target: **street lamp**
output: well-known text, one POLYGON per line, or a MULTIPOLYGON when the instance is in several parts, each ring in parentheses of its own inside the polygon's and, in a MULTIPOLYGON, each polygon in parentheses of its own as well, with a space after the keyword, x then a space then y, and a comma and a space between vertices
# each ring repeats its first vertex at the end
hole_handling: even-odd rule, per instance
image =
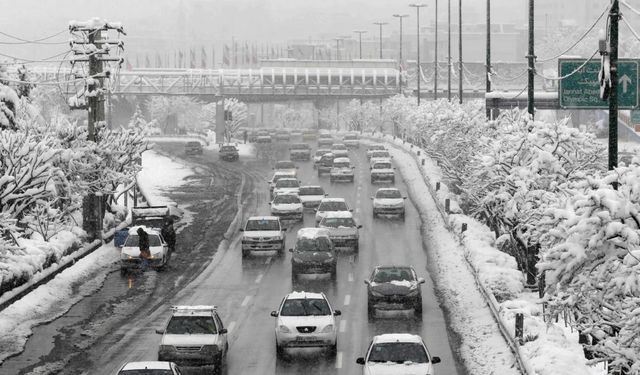
POLYGON ((399 90, 401 94, 402 92, 402 70, 403 66, 402 51, 402 34, 403 36, 402 27, 402 19, 409 16, 409 15, 405 14, 403 15, 398 14, 394 14, 393 17, 395 17, 399 19, 400 30, 400 34, 399 38, 400 40, 399 55, 399 69, 400 73, 399 86, 399 90))
POLYGON ((340 37, 338 37, 333 39, 336 41, 336 60, 340 60, 339 42, 344 39, 340 37))
POLYGON ((426 4, 411 4, 408 6, 416 8, 417 14, 417 103, 419 107, 421 95, 420 90, 421 77, 420 56, 420 13, 419 11, 421 7, 426 7, 426 4))
POLYGON ((386 22, 375 22, 372 24, 379 25, 380 41, 380 47, 379 58, 381 59, 383 58, 382 47, 382 26, 389 24, 386 22))
POLYGON ((434 63, 434 99, 438 99, 438 91, 437 93, 438 87, 438 0, 435 0, 435 30, 434 63))
POLYGON ((362 34, 367 33, 367 31, 363 30, 356 30, 353 32, 359 34, 359 58, 362 59, 362 34))

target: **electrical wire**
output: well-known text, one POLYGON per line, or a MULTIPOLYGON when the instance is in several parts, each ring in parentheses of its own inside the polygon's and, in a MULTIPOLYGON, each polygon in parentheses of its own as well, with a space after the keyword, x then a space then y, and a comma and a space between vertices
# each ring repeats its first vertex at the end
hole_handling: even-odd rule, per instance
POLYGON ((540 77, 549 80, 555 81, 559 81, 567 78, 573 75, 582 69, 586 64, 590 62, 593 58, 599 51, 595 50, 593 54, 583 63, 578 67, 571 72, 563 76, 559 77, 547 77, 541 74, 534 68, 534 73, 540 77))
POLYGON ((630 10, 637 15, 640 15, 640 11, 639 11, 635 9, 629 4, 624 0, 621 0, 622 4, 628 8, 630 10))
MULTIPOLYGON (((4 43, 0 42, 2 44, 37 44, 41 42, 55 37, 64 33, 68 32, 68 28, 59 32, 49 36, 33 40, 29 40, 14 36, 5 32, 0 31, 0 35, 3 35, 10 38, 15 39, 21 42, 23 43, 16 43, 8 42, 4 43)), ((41 43, 44 44, 55 44, 59 42, 55 42, 56 43, 41 43)), ((68 42, 60 42, 61 44, 65 44, 68 42)))
POLYGON ((604 10, 591 26, 581 35, 579 39, 575 42, 568 48, 562 52, 554 56, 548 58, 540 59, 535 58, 537 62, 545 62, 557 59, 571 50, 585 38, 594 28, 602 18, 606 14, 610 11, 611 5, 607 5, 607 6, 604 10))
POLYGON ((638 41, 640 41, 640 33, 639 35, 636 31, 626 19, 625 17, 621 17, 622 20, 626 25, 638 41))
POLYGON ((518 94, 517 94, 511 98, 508 98, 508 100, 513 100, 519 97, 528 87, 528 85, 524 87, 523 88, 518 94))
POLYGON ((502 76, 496 72, 495 71, 492 67, 491 70, 490 74, 495 76, 500 79, 506 81, 513 81, 523 76, 528 72, 528 68, 525 68, 522 72, 515 76, 509 78, 502 76))
POLYGON ((0 57, 1 56, 15 60, 17 61, 12 62, 2 62, 2 64, 7 64, 12 65, 26 63, 39 63, 48 62, 46 63, 53 62, 64 62, 69 60, 52 60, 66 54, 70 51, 65 51, 43 59, 36 60, 20 58, 6 54, 0 53, 0 57))

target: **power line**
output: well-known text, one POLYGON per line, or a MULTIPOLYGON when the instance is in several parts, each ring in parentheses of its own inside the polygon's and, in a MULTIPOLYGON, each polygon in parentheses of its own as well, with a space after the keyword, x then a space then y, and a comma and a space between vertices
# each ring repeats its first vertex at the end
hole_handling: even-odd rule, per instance
POLYGON ((20 41, 22 43, 12 42, 0 42, 0 44, 30 44, 28 43, 35 44, 65 44, 69 42, 59 42, 39 43, 41 42, 55 37, 69 31, 66 29, 52 35, 45 37, 33 40, 29 40, 25 39, 0 31, 0 35, 3 35, 10 38, 20 41))
POLYGON ((589 28, 581 35, 579 39, 564 51, 552 57, 547 58, 543 59, 536 59, 536 61, 541 62, 545 62, 557 59, 571 50, 585 38, 589 34, 602 18, 606 14, 610 11, 610 5, 608 5, 601 14, 589 28))
POLYGON ((555 81, 559 81, 567 78, 573 75, 582 69, 586 64, 590 62, 593 58, 599 51, 595 50, 593 54, 582 64, 571 72, 563 76, 559 77, 547 77, 541 74, 534 68, 534 73, 540 77, 549 80, 555 81))
POLYGON ((637 15, 640 15, 640 11, 639 11, 634 8, 624 0, 622 0, 621 3, 634 13, 637 15))
POLYGON ((523 76, 528 72, 528 68, 525 68, 522 72, 517 75, 513 77, 506 77, 502 76, 496 72, 492 67, 491 70, 491 75, 495 75, 498 78, 505 81, 513 81, 523 76))
POLYGON ((622 16, 621 18, 623 22, 624 22, 635 37, 639 42, 640 40, 640 36, 636 31, 626 19, 626 18, 622 16))
POLYGON ((12 62, 0 62, 0 64, 4 64, 11 65, 29 63, 41 63, 64 62, 68 62, 72 60, 53 60, 57 57, 59 57, 69 53, 69 51, 65 51, 55 55, 45 58, 38 60, 26 59, 0 53, 0 57, 1 56, 15 60, 17 61, 12 62))

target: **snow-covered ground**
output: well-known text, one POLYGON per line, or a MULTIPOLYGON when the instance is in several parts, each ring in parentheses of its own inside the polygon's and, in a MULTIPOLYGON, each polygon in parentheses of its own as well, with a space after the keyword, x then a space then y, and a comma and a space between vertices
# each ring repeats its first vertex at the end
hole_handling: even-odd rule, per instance
MULTIPOLYGON (((0 363, 10 356, 21 351, 35 326, 53 320, 66 312, 85 296, 90 295, 100 288, 108 273, 116 269, 116 264, 119 258, 119 249, 115 248, 111 242, 99 248, 56 276, 53 280, 39 287, 21 299, 0 312, 0 363)), ((145 191, 151 204, 156 205, 171 204, 174 203, 163 194, 166 192, 184 185, 184 179, 193 173, 192 170, 152 151, 148 151, 143 154, 142 170, 138 176, 138 183, 145 191)), ((67 237, 62 237, 61 240, 69 241, 67 237)), ((189 213, 185 210, 188 219, 189 213)))

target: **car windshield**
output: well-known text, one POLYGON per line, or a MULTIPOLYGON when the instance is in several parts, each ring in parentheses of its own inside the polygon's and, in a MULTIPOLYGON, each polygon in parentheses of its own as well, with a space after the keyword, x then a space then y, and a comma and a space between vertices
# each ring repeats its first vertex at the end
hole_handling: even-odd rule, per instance
POLYGON ((387 198, 391 199, 396 198, 402 198, 401 194, 399 190, 378 190, 376 194, 376 198, 387 198))
POLYGON ((355 227, 355 223, 353 219, 351 218, 326 218, 322 221, 321 225, 326 227, 337 228, 341 227, 350 228, 355 227))
POLYGON ((298 180, 292 179, 279 179, 276 183, 276 185, 274 185, 278 188, 283 187, 299 187, 299 183, 298 180))
POLYGON ((287 161, 279 161, 281 162, 277 162, 275 166, 275 169, 295 169, 295 165, 293 162, 287 161))
POLYGON ((332 147, 333 150, 346 150, 346 146, 343 144, 334 144, 332 147))
POLYGON ((369 150, 385 150, 385 149, 384 145, 373 145, 369 147, 369 150))
POLYGON ((280 231, 280 226, 277 220, 249 220, 246 225, 245 231, 280 231))
POLYGON ((221 151, 236 151, 236 148, 233 146, 222 146, 221 149, 221 151))
POLYGON ((383 343, 375 344, 372 348, 368 358, 368 362, 387 362, 404 363, 408 362, 419 363, 427 363, 428 361, 426 352, 423 346, 418 343, 404 343, 395 342, 391 343, 383 343))
POLYGON ((198 142, 188 142, 186 145, 190 147, 198 147, 202 145, 198 142))
POLYGON ((388 283, 394 281, 415 281, 413 274, 409 268, 403 267, 399 267, 397 268, 381 268, 374 274, 373 281, 377 283, 388 283))
MULTIPOLYGON (((138 247, 139 245, 139 236, 136 234, 132 234, 127 237, 124 247, 138 247)), ((160 236, 155 234, 148 234, 149 242, 149 246, 152 247, 157 246, 161 246, 161 243, 160 236)))
POLYGON ((339 163, 334 162, 333 167, 338 168, 350 168, 350 166, 348 162, 337 162, 339 163))
POLYGON ((304 252, 327 252, 331 250, 331 240, 326 237, 318 237, 316 238, 298 238, 296 245, 296 250, 304 252))
POLYGON ((385 162, 381 162, 383 163, 378 162, 373 165, 373 169, 391 169, 392 167, 391 163, 385 162))
POLYGON ((289 299, 285 300, 280 313, 280 316, 304 316, 331 315, 331 311, 326 300, 317 298, 315 299, 289 299))
POLYGON ((386 157, 388 158, 389 157, 389 153, 386 151, 376 151, 372 153, 372 157, 377 157, 381 158, 386 157))
POLYGON ((330 152, 330 150, 317 150, 315 154, 317 156, 321 156, 330 152))
POLYGON ((280 194, 275 197, 273 201, 274 204, 290 204, 301 203, 300 199, 297 195, 289 194, 280 194))
POLYGON ((286 178, 290 178, 293 176, 290 174, 281 174, 283 175, 278 174, 273 176, 272 181, 275 183, 281 179, 286 178))
POLYGON ((123 370, 118 373, 118 375, 173 375, 173 374, 172 370, 168 369, 137 369, 133 370, 123 370))
POLYGON ((302 150, 306 150, 310 147, 306 144, 295 144, 291 146, 291 149, 302 150))
POLYGON ((339 201, 333 201, 329 202, 322 202, 319 207, 317 211, 348 211, 348 209, 345 202, 339 201))
POLYGON ((345 135, 344 138, 344 140, 357 140, 357 136, 355 135, 345 135))
POLYGON ((167 326, 165 333, 168 334, 217 334, 217 330, 212 316, 173 316, 167 326))
POLYGON ((324 195, 324 190, 320 187, 301 187, 299 191, 298 195, 324 195))

